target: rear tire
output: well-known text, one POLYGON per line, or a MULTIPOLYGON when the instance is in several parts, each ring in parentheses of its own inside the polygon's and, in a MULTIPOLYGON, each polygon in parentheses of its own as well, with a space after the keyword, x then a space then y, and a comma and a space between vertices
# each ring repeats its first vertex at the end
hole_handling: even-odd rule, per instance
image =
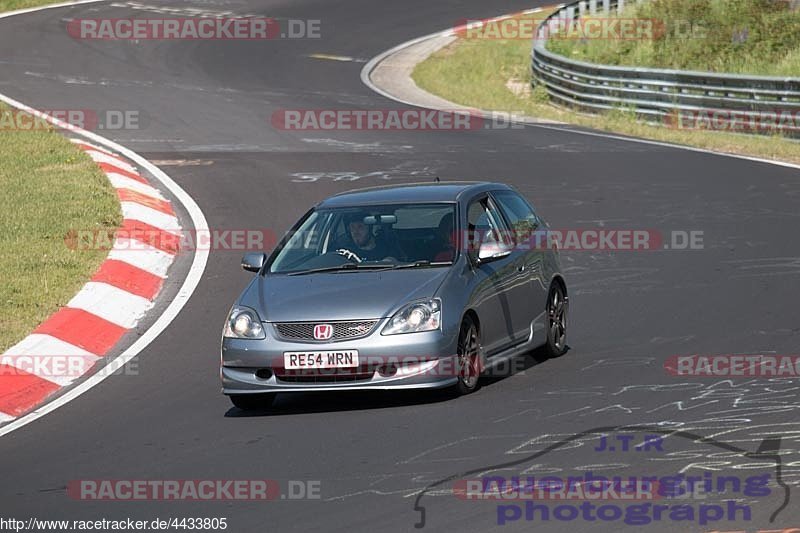
POLYGON ((560 283, 554 282, 551 287, 549 292, 546 309, 547 321, 547 341, 545 347, 546 353, 548 357, 558 357, 564 354, 568 349, 566 342, 568 309, 568 299, 563 288, 560 283))
POLYGON ((276 393, 259 393, 255 394, 231 394, 229 397, 233 405, 238 408, 244 410, 262 409, 271 407, 275 399, 276 393))
POLYGON ((480 382, 479 380, 482 369, 482 362, 480 352, 480 338, 478 329, 475 323, 471 317, 466 316, 462 323, 458 341, 458 381, 454 388, 459 395, 464 395, 472 393, 479 388, 480 382))

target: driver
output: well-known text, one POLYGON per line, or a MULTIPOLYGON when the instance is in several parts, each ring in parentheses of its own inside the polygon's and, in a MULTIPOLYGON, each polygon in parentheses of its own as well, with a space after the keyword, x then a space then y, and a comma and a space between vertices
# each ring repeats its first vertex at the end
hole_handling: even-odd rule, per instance
POLYGON ((392 253, 386 245, 376 239, 372 231, 372 228, 363 221, 365 215, 352 215, 345 219, 348 232, 352 241, 352 245, 348 250, 354 253, 363 261, 379 261, 385 259, 392 259, 392 253))

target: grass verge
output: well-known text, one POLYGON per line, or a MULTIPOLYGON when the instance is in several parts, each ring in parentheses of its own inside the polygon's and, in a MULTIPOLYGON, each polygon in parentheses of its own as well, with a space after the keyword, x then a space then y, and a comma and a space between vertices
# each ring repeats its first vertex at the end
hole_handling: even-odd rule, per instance
POLYGON ((760 136, 702 130, 681 130, 646 124, 636 120, 632 113, 620 111, 602 115, 588 115, 557 108, 549 104, 544 89, 539 87, 531 92, 528 88, 530 83, 530 39, 503 40, 461 37, 450 45, 433 54, 414 69, 412 76, 417 85, 427 91, 459 104, 480 109, 512 112, 565 122, 594 129, 642 138, 697 147, 722 152, 800 163, 800 143, 777 136, 760 136))
MULTIPOLYGON (((108 253, 103 250, 74 250, 67 246, 64 239, 69 230, 117 227, 121 220, 119 205, 114 191, 104 174, 90 158, 55 130, 14 130, 0 127, 0 280, 0 353, 22 339, 38 324, 70 300, 98 267, 108 253)), ((0 103, 0 113, 9 113, 9 108, 0 103)))
MULTIPOLYGON (((567 38, 565 33, 558 34, 548 41, 547 47, 554 52, 578 60, 604 64, 788 77, 800 75, 800 9, 791 10, 787 2, 775 0, 649 0, 640 4, 629 4, 622 14, 602 15, 603 19, 628 19, 651 24, 650 30, 642 33, 645 38, 620 39, 606 38, 567 38)), ((573 37, 582 36, 579 30, 573 37)))
POLYGON ((0 12, 3 12, 40 6, 57 3, 60 3, 59 0, 0 0, 0 12))

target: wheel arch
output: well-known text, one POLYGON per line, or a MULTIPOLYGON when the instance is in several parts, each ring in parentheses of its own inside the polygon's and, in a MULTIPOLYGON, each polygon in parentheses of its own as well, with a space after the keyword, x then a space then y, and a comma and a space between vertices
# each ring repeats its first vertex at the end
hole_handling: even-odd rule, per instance
MULTIPOLYGON (((556 274, 551 278, 550 287, 552 287, 554 283, 559 285, 563 291, 565 298, 568 299, 569 295, 566 283, 562 275, 560 274, 556 274)), ((549 293, 549 287, 548 290, 549 293)))
POLYGON ((471 318, 476 327, 479 335, 481 331, 481 326, 479 317, 476 311, 472 308, 468 308, 462 315, 461 324, 463 324, 464 319, 468 316, 471 318))

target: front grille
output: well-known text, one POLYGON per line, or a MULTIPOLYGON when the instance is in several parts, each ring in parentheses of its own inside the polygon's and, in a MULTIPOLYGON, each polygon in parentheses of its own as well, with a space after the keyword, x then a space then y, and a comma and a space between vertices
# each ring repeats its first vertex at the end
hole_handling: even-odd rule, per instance
POLYGON ((280 368, 275 368, 275 374, 278 381, 289 383, 326 383, 349 382, 367 380, 371 379, 374 375, 376 368, 374 365, 368 365, 364 364, 354 368, 340 369, 313 369, 291 370, 280 368))
POLYGON ((325 342, 333 342, 360 338, 369 335, 377 323, 377 320, 361 320, 357 321, 325 322, 293 322, 275 323, 274 325, 279 337, 289 340, 298 341, 325 342), (319 341, 314 338, 314 327, 320 324, 330 324, 333 328, 333 333, 330 339, 319 341))
POLYGON ((330 383, 353 382, 372 379, 373 374, 354 374, 352 375, 329 375, 311 376, 305 375, 283 376, 278 377, 279 381, 287 383, 330 383))

